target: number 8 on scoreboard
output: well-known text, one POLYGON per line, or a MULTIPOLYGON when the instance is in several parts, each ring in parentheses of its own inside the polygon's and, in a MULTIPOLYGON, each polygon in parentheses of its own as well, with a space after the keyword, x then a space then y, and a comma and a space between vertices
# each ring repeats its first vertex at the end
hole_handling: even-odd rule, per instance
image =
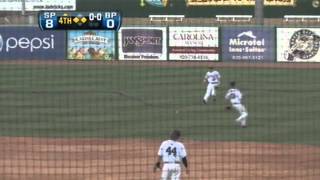
POLYGON ((55 28, 57 25, 57 20, 56 13, 54 12, 44 12, 43 17, 44 15, 44 22, 43 20, 44 28, 45 29, 55 29, 55 28))

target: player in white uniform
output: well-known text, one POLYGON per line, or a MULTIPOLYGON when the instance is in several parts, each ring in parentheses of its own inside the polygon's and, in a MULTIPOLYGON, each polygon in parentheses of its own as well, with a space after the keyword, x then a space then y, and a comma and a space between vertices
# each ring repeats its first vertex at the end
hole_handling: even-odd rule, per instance
POLYGON ((233 80, 230 84, 231 88, 228 90, 226 96, 225 94, 225 99, 230 101, 230 102, 232 106, 240 115, 236 120, 236 122, 240 123, 241 128, 242 127, 246 127, 247 125, 247 119, 248 113, 246 109, 242 104, 241 102, 242 98, 242 94, 239 89, 236 89, 235 86, 236 84, 233 80))
POLYGON ((185 168, 186 168, 186 172, 188 175, 188 170, 187 155, 186 150, 184 146, 181 142, 178 142, 179 139, 181 135, 180 131, 176 130, 175 130, 171 133, 170 138, 170 140, 163 141, 159 149, 158 154, 158 159, 154 166, 154 173, 158 167, 159 169, 162 161, 163 165, 162 170, 161 180, 178 180, 180 179, 181 171, 181 163, 183 163, 185 168))
MULTIPOLYGON (((203 81, 205 82, 203 83, 207 83, 207 87, 206 92, 203 98, 203 103, 206 104, 207 104, 210 97, 212 96, 216 96, 215 88, 220 85, 220 79, 221 77, 219 72, 213 69, 213 67, 210 67, 210 69, 206 74, 203 81)), ((215 98, 214 99, 215 101, 215 98)))

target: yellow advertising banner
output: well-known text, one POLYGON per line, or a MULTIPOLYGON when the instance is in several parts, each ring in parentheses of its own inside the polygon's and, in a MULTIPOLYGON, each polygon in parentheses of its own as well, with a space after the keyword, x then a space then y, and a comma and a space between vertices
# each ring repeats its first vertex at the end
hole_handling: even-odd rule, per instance
MULTIPOLYGON (((255 5, 255 0, 186 0, 187 6, 251 6, 255 5)), ((264 5, 267 6, 295 6, 296 2, 296 0, 264 0, 264 5)))

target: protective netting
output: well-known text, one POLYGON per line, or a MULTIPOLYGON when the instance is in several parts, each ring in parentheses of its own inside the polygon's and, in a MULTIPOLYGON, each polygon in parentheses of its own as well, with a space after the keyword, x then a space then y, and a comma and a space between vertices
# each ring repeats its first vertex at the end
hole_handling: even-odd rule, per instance
POLYGON ((35 27, 0 26, 0 146, 0 179, 7 180, 145 180, 160 179, 162 172, 178 173, 177 167, 181 167, 181 179, 198 180, 265 180, 320 180, 319 116, 320 98, 319 70, 320 66, 320 29, 317 17, 297 17, 265 19, 263 25, 256 25, 253 17, 235 17, 209 18, 169 17, 169 19, 125 18, 119 32, 95 31, 79 31, 41 32, 35 27), (169 133, 178 129, 181 133, 180 141, 185 146, 188 162, 188 175, 182 161, 183 150, 169 143, 162 151, 163 160, 159 165, 169 170, 153 169, 157 161, 159 148, 162 142, 171 138, 169 133))

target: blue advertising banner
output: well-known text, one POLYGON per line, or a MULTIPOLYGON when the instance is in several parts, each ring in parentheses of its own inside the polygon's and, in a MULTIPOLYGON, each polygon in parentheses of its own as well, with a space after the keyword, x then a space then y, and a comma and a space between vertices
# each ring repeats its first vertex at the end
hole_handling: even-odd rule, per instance
POLYGON ((267 62, 275 62, 275 33, 274 28, 270 27, 222 27, 221 30, 221 36, 222 60, 225 61, 246 61, 267 62))
POLYGON ((86 31, 80 30, 82 31, 68 31, 68 59, 83 60, 113 60, 115 57, 115 33, 114 31, 110 31, 94 30, 86 31))
POLYGON ((65 51, 66 47, 65 44, 65 40, 66 36, 64 31, 42 31, 37 27, 0 27, 0 60, 65 60, 65 51))

